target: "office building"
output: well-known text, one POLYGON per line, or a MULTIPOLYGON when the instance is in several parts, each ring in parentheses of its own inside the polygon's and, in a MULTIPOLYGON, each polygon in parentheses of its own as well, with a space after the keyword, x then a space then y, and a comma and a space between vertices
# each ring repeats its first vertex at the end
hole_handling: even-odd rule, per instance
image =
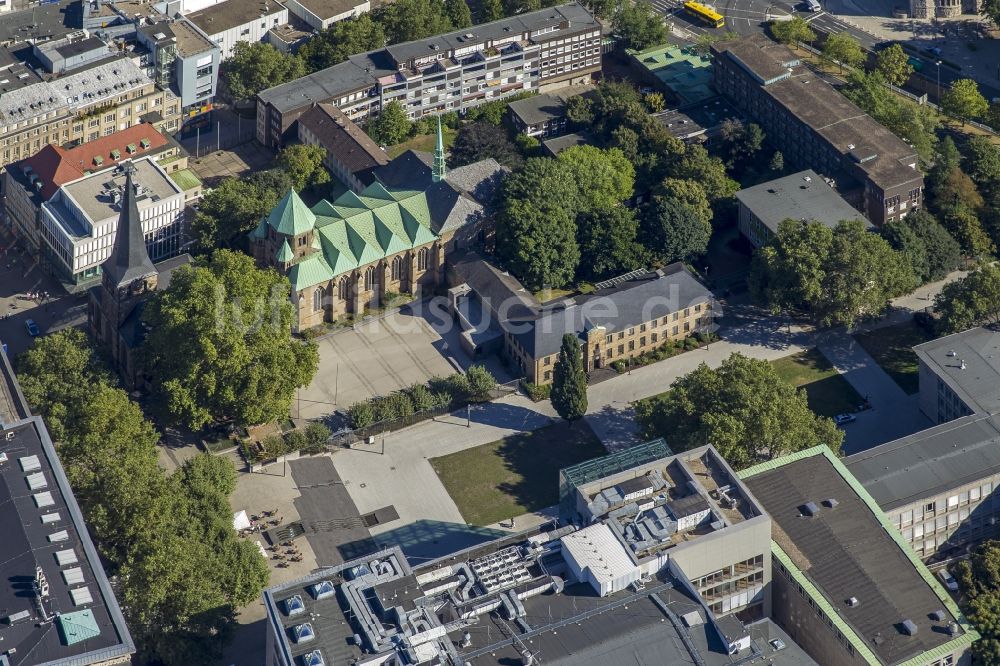
POLYGON ((332 104, 315 104, 301 116, 298 123, 298 138, 302 144, 320 146, 325 151, 324 164, 331 173, 354 192, 359 193, 374 182, 376 170, 389 164, 389 156, 369 136, 348 117, 332 104))
POLYGON ((327 29, 334 23, 354 17, 370 11, 371 5, 369 0, 287 0, 288 11, 314 31, 319 31, 327 29))
MULTIPOLYGON (((120 215, 126 203, 121 194, 126 177, 119 167, 115 167, 92 173, 63 185, 41 207, 41 230, 43 252, 62 280, 72 284, 85 283, 100 274, 101 266, 113 253, 120 215)), ((145 245, 151 259, 155 262, 177 255, 181 249, 184 218, 184 191, 153 160, 146 158, 127 163, 135 170, 134 181, 142 190, 137 199, 145 245)))
POLYGON ((503 169, 495 160, 490 159, 447 171, 440 128, 437 148, 430 165, 427 156, 409 151, 375 173, 379 180, 358 193, 349 190, 332 202, 323 200, 310 208, 291 190, 249 236, 254 256, 260 266, 276 268, 289 277, 297 313, 296 330, 302 330, 380 305, 388 292, 416 294, 443 284, 445 256, 481 241, 487 222, 485 212, 503 169))
POLYGON ((186 15, 187 19, 219 46, 222 60, 232 57, 237 42, 247 42, 252 43, 264 41, 270 30, 288 23, 289 18, 288 9, 281 3, 276 0, 226 0, 186 15))
POLYGON ((210 109, 216 93, 221 59, 221 48, 197 27, 192 23, 183 18, 172 21, 161 21, 136 27, 136 41, 148 51, 142 61, 149 75, 164 89, 172 88, 179 96, 185 117, 192 117, 210 109))
POLYGON ((32 416, 5 354, 0 350, 0 500, 3 504, 0 551, 2 618, 0 662, 8 666, 107 666, 130 663, 135 647, 57 453, 41 418, 32 416))
POLYGON ((761 126, 789 162, 833 179, 846 200, 877 226, 898 219, 922 206, 923 177, 917 167, 918 157, 915 150, 870 117, 802 63, 791 50, 760 35, 737 40, 717 42, 711 47, 714 58, 712 82, 717 91, 729 98, 737 108, 746 113, 761 126))
POLYGON ((601 24, 582 7, 574 2, 408 43, 398 44, 355 56, 342 63, 259 93, 257 100, 257 138, 264 145, 277 148, 297 135, 296 120, 315 103, 331 103, 353 120, 360 121, 392 101, 401 103, 410 118, 461 110, 525 91, 545 91, 558 85, 590 82, 592 74, 600 72, 601 24))
POLYGON ((95 36, 86 37, 82 34, 72 34, 62 38, 33 44, 32 51, 46 71, 56 75, 60 75, 110 56, 115 55, 116 51, 105 41, 95 36))
POLYGON ((977 543, 1000 536, 1000 496, 994 491, 1000 483, 1000 344, 996 332, 982 328, 975 328, 915 346, 919 364, 919 407, 937 426, 845 458, 845 464, 877 501, 904 538, 921 557, 931 562, 958 556, 977 543))
POLYGON ((842 221, 848 220, 863 219, 857 210, 852 207, 821 177, 809 169, 741 190, 735 194, 738 204, 738 223, 740 232, 755 248, 764 245, 775 235, 781 222, 788 220, 807 222, 818 222, 832 228, 842 221))
POLYGON ((563 666, 590 664, 725 665, 760 663, 809 666, 815 663, 775 624, 750 612, 716 612, 706 600, 717 596, 690 580, 684 566, 717 567, 709 575, 715 588, 738 592, 745 579, 762 599, 766 591, 759 579, 769 562, 770 522, 732 472, 709 446, 674 457, 661 441, 647 448, 660 458, 647 461, 625 478, 608 480, 604 491, 592 482, 587 487, 600 495, 588 504, 622 492, 640 499, 619 499, 601 520, 509 536, 433 561, 412 565, 396 546, 264 591, 267 624, 266 665, 414 663, 467 664, 471 666, 542 663, 563 666), (735 561, 745 553, 753 553, 747 565, 735 561), (699 553, 712 555, 699 564, 699 553))
POLYGON ((583 353, 584 369, 588 372, 620 362, 626 366, 637 356, 691 336, 715 330, 712 293, 679 262, 655 271, 635 271, 620 278, 597 284, 593 293, 541 304, 513 276, 503 273, 474 253, 468 253, 455 261, 450 270, 449 305, 462 330, 460 341, 471 357, 500 351, 511 360, 528 381, 537 384, 550 384, 564 334, 578 336, 583 353))
POLYGON ((897 532, 872 497, 827 447, 819 446, 757 465, 739 474, 773 523, 772 619, 815 660, 825 666, 876 664, 967 665, 971 663, 970 645, 980 636, 967 624, 958 607, 897 532))
POLYGON ((169 173, 174 173, 187 167, 187 155, 176 141, 160 132, 150 123, 139 123, 128 128, 83 144, 66 148, 49 144, 32 156, 8 166, 3 175, 5 196, 4 205, 7 222, 24 246, 33 254, 38 254, 44 246, 42 239, 42 204, 50 199, 62 186, 79 179, 92 172, 108 169, 122 160, 148 156, 155 160, 169 173))

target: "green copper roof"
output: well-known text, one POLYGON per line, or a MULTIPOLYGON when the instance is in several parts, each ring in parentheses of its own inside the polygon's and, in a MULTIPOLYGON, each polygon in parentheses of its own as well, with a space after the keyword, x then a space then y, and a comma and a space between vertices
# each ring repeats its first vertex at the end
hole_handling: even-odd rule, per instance
POLYGON ((290 248, 286 240, 284 240, 276 255, 276 261, 283 263, 290 263, 294 258, 294 254, 290 248))
POLYGON ((266 218, 261 218, 261 219, 258 225, 254 230, 250 232, 249 236, 253 239, 265 239, 267 236, 267 229, 268 223, 266 218))
POLYGON ((305 204, 293 189, 287 194, 270 213, 267 219, 268 223, 278 232, 290 236, 295 236, 311 230, 315 226, 316 216, 305 204))
POLYGON ((57 615, 57 622, 60 634, 64 644, 69 646, 100 636, 101 630, 90 609, 57 615))
POLYGON ((374 183, 359 194, 348 191, 332 202, 322 200, 311 209, 312 223, 318 234, 312 245, 322 251, 296 263, 289 275, 293 288, 297 291, 314 285, 378 260, 434 241, 438 238, 430 228, 431 215, 425 193, 411 190, 390 191, 380 183, 374 183), (322 256, 322 263, 314 265, 312 258, 322 256))

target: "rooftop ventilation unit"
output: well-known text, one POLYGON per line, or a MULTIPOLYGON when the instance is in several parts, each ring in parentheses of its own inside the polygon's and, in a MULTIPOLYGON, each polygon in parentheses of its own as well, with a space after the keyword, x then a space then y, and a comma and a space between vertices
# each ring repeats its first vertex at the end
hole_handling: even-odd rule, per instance
POLYGON ((828 498, 823 500, 822 504, 829 508, 834 508, 839 505, 839 501, 834 498, 828 498))
POLYGON ((801 514, 808 517, 812 517, 818 514, 820 510, 818 506, 813 502, 810 501, 801 506, 801 514))
POLYGON ((901 632, 907 635, 911 636, 915 636, 918 632, 918 627, 911 619, 905 619, 899 624, 901 632))
POLYGON ((950 622, 948 626, 948 632, 950 636, 955 636, 959 634, 959 625, 955 622, 950 622))
POLYGON ((311 595, 317 600, 324 599, 335 595, 335 587, 331 581, 327 580, 324 580, 309 587, 311 595))
POLYGON ((311 624, 312 623, 304 623, 293 627, 292 628, 292 632, 296 643, 302 643, 310 641, 315 638, 315 633, 311 624))
POLYGON ((859 600, 855 597, 852 596, 847 599, 846 602, 849 607, 856 607, 860 604, 859 600))
POLYGON ((945 610, 939 609, 930 613, 929 616, 932 620, 937 621, 944 621, 946 617, 945 610))

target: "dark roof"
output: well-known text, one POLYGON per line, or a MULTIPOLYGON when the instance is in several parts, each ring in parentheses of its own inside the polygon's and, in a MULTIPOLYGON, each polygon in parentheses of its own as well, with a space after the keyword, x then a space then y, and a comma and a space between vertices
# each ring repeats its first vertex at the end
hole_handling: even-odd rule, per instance
POLYGON ((672 515, 676 518, 681 518, 693 515, 710 509, 711 508, 707 501, 704 497, 697 493, 691 494, 671 501, 667 503, 667 507, 672 515))
POLYGON ((780 222, 788 219, 819 222, 832 228, 844 220, 864 219, 863 215, 851 206, 813 170, 808 169, 803 171, 737 191, 736 198, 752 212, 771 232, 776 232, 780 222))
POLYGON ((134 653, 133 643, 52 443, 39 416, 4 425, 3 450, 8 458, 0 468, 0 531, 5 536, 0 542, 0 612, 4 617, 28 610, 31 620, 9 625, 4 623, 3 636, 4 655, 10 666, 63 666, 102 663, 134 653), (37 567, 41 567, 49 586, 49 596, 42 602, 49 616, 63 615, 50 624, 42 624, 32 587, 37 567), (90 637, 72 644, 66 639, 62 625, 78 621, 71 613, 88 610, 91 618, 79 622, 90 637), (58 563, 57 553, 65 552, 65 564, 58 563), (52 522, 43 522, 43 515, 56 514, 52 522), (29 478, 35 482, 35 488, 29 487, 29 478))
POLYGON ((556 156, 562 151, 572 147, 589 144, 591 141, 589 137, 583 134, 577 133, 572 133, 557 137, 542 142, 543 147, 548 154, 552 156, 556 156))
POLYGON ((884 510, 889 511, 926 498, 930 498, 1000 472, 1000 418, 975 415, 960 418, 872 448, 844 459, 844 463, 884 510))
POLYGON ((644 475, 639 477, 624 480, 616 484, 615 487, 624 495, 634 492, 643 490, 655 487, 649 477, 644 475))
POLYGON ((749 38, 721 42, 711 47, 713 54, 717 55, 724 53, 731 59, 738 63, 743 69, 760 83, 766 84, 789 76, 793 67, 799 65, 801 61, 788 47, 776 43, 759 34, 749 38))
POLYGON ((98 37, 94 36, 79 40, 67 42, 58 46, 55 50, 64 58, 68 58, 95 50, 103 49, 107 49, 106 43, 98 37))
POLYGON ((185 15, 185 17, 208 35, 214 35, 250 22, 258 20, 263 16, 269 16, 277 13, 284 9, 284 5, 276 0, 227 0, 185 15))
POLYGON ((44 41, 58 38, 79 29, 82 24, 82 3, 77 0, 63 0, 53 4, 37 5, 29 9, 4 14, 0 26, 0 42, 21 42, 28 38, 44 41))
POLYGON ((132 170, 127 163, 124 198, 118 223, 112 253, 102 266, 102 270, 117 286, 122 286, 149 275, 155 274, 156 270, 149 257, 147 250, 138 210, 136 186, 132 183, 132 170))
POLYGON ((920 360, 924 363, 962 399, 971 411, 992 414, 1000 413, 1000 337, 995 330, 980 327, 946 336, 918 345, 913 348, 920 360))
POLYGON ((517 279, 488 262, 475 252, 471 251, 452 261, 449 269, 454 277, 452 282, 468 284, 489 311, 505 313, 508 320, 521 320, 535 317, 541 306, 535 298, 517 279))
POLYGON ((559 97, 548 94, 540 94, 511 102, 508 106, 509 112, 523 123, 529 126, 540 124, 551 120, 560 118, 565 115, 565 101, 559 97))
POLYGON ((345 114, 331 104, 322 103, 314 105, 299 118, 300 133, 304 127, 315 136, 326 150, 352 173, 357 175, 389 164, 390 160, 387 154, 362 130, 345 114))
POLYGON ((950 610, 945 610, 944 622, 931 620, 931 613, 944 607, 955 608, 924 567, 902 542, 890 535, 877 506, 858 493, 851 483, 856 483, 827 450, 818 447, 744 472, 744 482, 772 518, 772 537, 799 571, 804 575, 883 664, 899 664, 949 642, 953 637, 946 631, 947 623, 957 620, 950 610), (814 517, 803 517, 802 508, 809 501, 821 506, 814 517), (900 624, 909 619, 918 627, 917 635, 905 635, 900 624), (828 498, 836 499, 838 503, 833 509, 819 503, 828 498), (856 597, 861 603, 850 607, 845 601, 856 597))
POLYGON ((531 325, 508 329, 532 358, 544 357, 559 352, 563 335, 567 333, 579 334, 594 327, 604 326, 609 334, 655 319, 696 304, 710 302, 712 293, 680 263, 675 263, 657 271, 586 296, 581 296, 546 305, 531 325))

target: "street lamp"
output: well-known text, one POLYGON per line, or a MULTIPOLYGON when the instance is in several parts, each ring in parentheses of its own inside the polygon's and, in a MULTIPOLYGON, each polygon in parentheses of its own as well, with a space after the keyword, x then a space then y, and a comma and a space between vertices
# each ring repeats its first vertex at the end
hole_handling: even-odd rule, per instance
POLYGON ((937 102, 940 108, 941 100, 941 96, 940 73, 940 66, 942 63, 941 59, 934 62, 937 69, 937 102))

